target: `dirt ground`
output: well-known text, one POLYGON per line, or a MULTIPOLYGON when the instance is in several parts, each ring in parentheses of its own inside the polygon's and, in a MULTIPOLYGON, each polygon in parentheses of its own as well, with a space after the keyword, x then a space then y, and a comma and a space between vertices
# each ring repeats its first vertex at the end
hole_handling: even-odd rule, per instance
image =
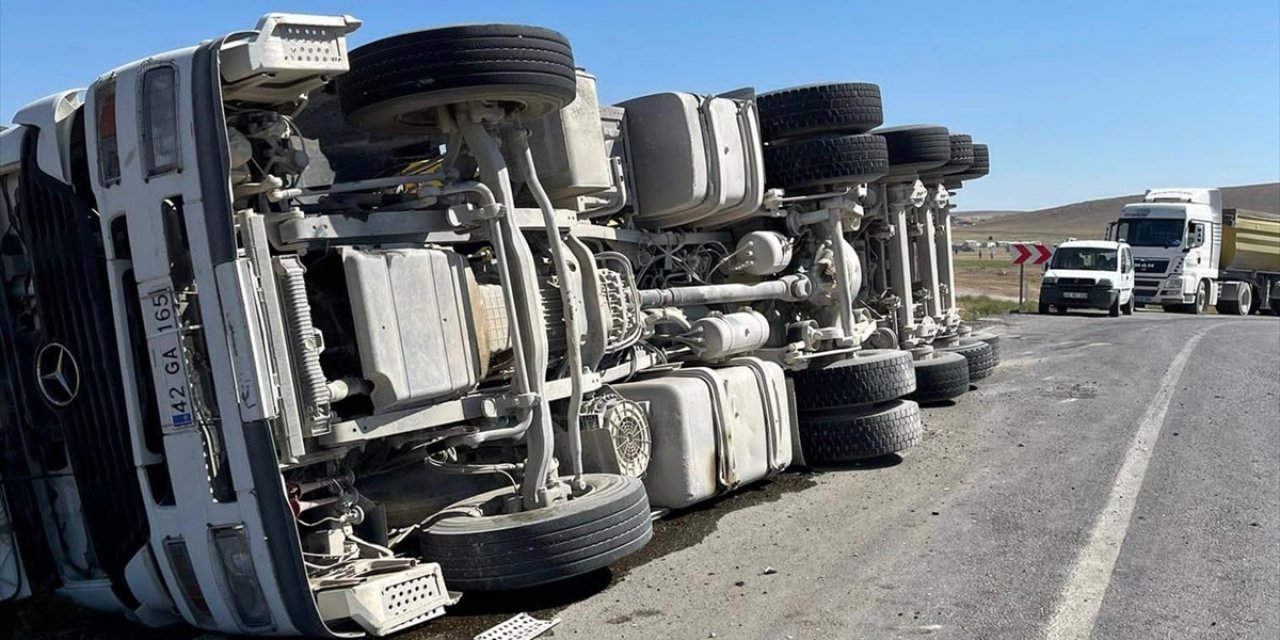
MULTIPOLYGON (((1004 249, 997 248, 993 257, 988 252, 983 251, 980 258, 977 252, 960 252, 954 255, 957 291, 963 295, 986 295, 995 298, 1017 300, 1019 292, 1019 266, 1012 263, 1012 255, 1005 253, 1004 249)), ((1043 270, 1040 266, 1028 266, 1025 271, 1025 299, 1034 301, 1037 297, 1043 270)))

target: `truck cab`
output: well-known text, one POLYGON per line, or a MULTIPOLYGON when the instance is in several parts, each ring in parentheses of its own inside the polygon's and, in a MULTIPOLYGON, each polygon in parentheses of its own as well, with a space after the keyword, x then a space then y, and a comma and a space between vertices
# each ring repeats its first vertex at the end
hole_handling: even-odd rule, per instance
POLYGON ((1123 242, 1109 241, 1068 241, 1057 246, 1042 281, 1038 309, 1041 314, 1048 313, 1052 306, 1060 314, 1072 309, 1106 309, 1113 317, 1132 314, 1135 303, 1135 265, 1131 246, 1123 242))
POLYGON ((1132 249, 1136 273, 1135 282, 1136 301, 1138 305, 1158 304, 1168 311, 1202 311, 1206 305, 1216 304, 1218 292, 1212 284, 1218 275, 1223 220, 1221 193, 1217 188, 1148 189, 1142 202, 1125 205, 1118 219, 1108 230, 1108 237, 1128 244, 1132 249))

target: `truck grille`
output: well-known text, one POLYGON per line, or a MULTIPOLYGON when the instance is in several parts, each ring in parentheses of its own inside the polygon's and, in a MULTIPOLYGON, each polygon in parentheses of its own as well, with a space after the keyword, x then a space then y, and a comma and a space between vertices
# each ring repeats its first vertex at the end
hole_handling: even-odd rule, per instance
POLYGON ((1138 259, 1134 261, 1134 269, 1135 273, 1144 273, 1163 274, 1167 271, 1169 264, 1169 259, 1138 259))
MULTIPOLYGON (((51 407, 55 426, 61 430, 75 475, 87 529, 101 568, 110 578, 117 596, 131 609, 138 605, 125 583, 125 566, 148 541, 148 525, 132 451, 125 388, 122 382, 97 213, 67 185, 42 172, 36 161, 38 130, 27 133, 23 147, 22 173, 18 190, 18 205, 30 258, 44 345, 59 343, 78 365, 79 388, 64 407, 51 407)), ((34 379, 27 387, 28 403, 47 404, 34 379)))
POLYGON ((1145 278, 1135 277, 1135 282, 1134 295, 1139 298, 1150 299, 1155 297, 1159 289, 1162 279, 1145 278))

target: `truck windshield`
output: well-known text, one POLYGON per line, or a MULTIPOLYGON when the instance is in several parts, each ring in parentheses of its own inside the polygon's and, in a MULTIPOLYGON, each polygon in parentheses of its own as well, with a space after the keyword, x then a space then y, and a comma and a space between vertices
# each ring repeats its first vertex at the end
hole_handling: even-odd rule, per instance
POLYGON ((1131 246, 1154 247, 1176 247, 1181 245, 1184 235, 1184 221, 1180 219, 1136 219, 1121 221, 1118 226, 1116 239, 1126 242, 1131 246))
POLYGON ((1115 271, 1117 267, 1117 250, 1113 249, 1082 247, 1057 248, 1053 256, 1050 267, 1056 269, 1115 271))

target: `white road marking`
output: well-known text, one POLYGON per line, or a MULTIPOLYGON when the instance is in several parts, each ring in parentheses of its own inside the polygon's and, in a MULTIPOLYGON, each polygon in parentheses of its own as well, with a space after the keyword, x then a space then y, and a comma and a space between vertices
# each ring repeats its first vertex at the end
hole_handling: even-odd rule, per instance
POLYGON ((1166 416, 1167 410, 1183 370, 1197 344, 1209 330, 1225 325, 1215 325, 1206 328, 1194 335, 1172 361, 1139 424, 1115 480, 1107 503, 1095 521, 1089 540, 1077 557, 1071 573, 1060 594, 1046 630, 1046 640, 1088 640, 1092 633, 1138 498, 1146 471, 1166 416))

